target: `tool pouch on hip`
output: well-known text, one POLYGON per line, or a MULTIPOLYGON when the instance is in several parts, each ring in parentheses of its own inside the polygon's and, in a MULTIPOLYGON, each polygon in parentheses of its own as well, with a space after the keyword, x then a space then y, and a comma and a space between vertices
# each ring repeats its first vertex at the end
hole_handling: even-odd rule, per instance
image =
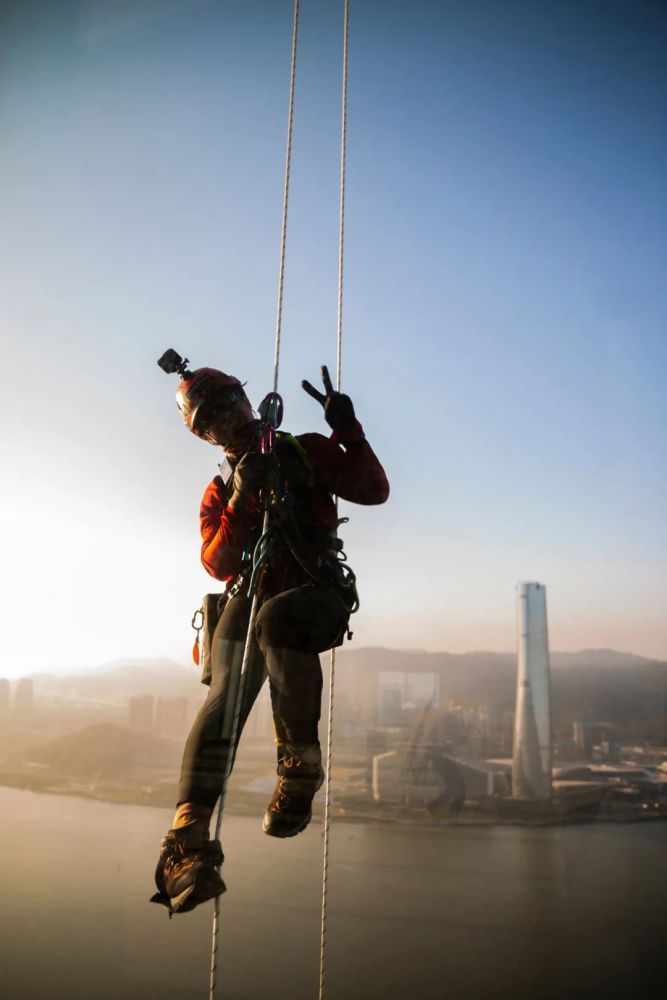
POLYGON ((214 593, 203 596, 201 611, 202 615, 201 658, 201 683, 207 685, 211 684, 211 654, 213 635, 228 599, 228 593, 214 593))

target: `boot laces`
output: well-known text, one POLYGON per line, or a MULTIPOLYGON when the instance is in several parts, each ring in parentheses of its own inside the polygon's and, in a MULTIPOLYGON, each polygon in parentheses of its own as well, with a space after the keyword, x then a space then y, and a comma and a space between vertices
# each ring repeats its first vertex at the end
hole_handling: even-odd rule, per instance
POLYGON ((288 806, 295 796, 302 796, 311 798, 321 783, 320 778, 322 772, 320 768, 314 768, 306 762, 297 754, 286 754, 281 760, 278 784, 276 791, 280 807, 288 806))
POLYGON ((221 864, 224 858, 219 841, 207 840, 198 844, 189 843, 187 838, 178 835, 176 831, 169 831, 161 840, 161 854, 165 871, 171 870, 178 864, 184 871, 198 861, 216 867, 221 864))

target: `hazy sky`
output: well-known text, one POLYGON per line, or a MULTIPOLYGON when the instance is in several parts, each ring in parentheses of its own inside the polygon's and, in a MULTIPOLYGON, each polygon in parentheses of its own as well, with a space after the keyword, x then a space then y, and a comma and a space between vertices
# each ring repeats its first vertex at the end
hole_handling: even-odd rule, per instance
MULTIPOLYGON (((359 578, 362 608, 354 620, 355 643, 457 650, 514 648, 514 583, 537 578, 547 586, 552 649, 610 646, 667 658, 667 476, 665 367, 667 214, 667 7, 651 0, 420 0, 351 0, 344 384, 393 485, 390 502, 379 508, 346 507, 345 547, 359 578)), ((192 639, 188 620, 212 581, 199 565, 198 505, 219 454, 184 431, 173 400, 177 382, 157 369, 156 358, 171 345, 199 365, 217 365, 245 379, 256 403, 271 388, 292 17, 292 1, 24 0, 3 4, 0 16, 0 283, 4 406, 2 518, 3 583, 0 676, 140 654, 187 658, 192 639)), ((327 431, 320 411, 298 386, 335 359, 342 2, 302 0, 281 377, 288 429, 327 431)))

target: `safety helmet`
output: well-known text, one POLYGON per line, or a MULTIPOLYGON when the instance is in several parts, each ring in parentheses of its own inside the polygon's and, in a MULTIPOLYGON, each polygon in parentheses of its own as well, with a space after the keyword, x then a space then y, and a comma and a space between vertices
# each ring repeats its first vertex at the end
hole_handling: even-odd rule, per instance
POLYGON ((203 405, 215 403, 217 399, 223 400, 229 391, 230 387, 239 387, 239 396, 244 395, 242 384, 237 378, 215 369, 204 367, 187 374, 180 383, 176 396, 177 405, 188 429, 198 436, 203 437, 204 433, 197 428, 197 419, 203 405))

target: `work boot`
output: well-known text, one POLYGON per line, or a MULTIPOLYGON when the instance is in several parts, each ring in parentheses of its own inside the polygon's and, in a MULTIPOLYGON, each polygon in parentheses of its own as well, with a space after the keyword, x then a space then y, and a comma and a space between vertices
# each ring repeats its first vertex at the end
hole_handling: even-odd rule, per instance
POLYGON ((162 839, 160 855, 154 876, 158 892, 149 901, 167 906, 170 918, 176 913, 186 913, 198 905, 225 892, 226 886, 217 869, 222 863, 224 858, 219 840, 209 840, 208 822, 198 820, 177 829, 170 829, 162 839))
POLYGON ((319 744, 300 746, 285 744, 282 748, 283 754, 279 761, 278 770, 279 778, 263 820, 263 830, 267 835, 284 838, 296 835, 306 828, 312 818, 312 801, 316 792, 324 781, 319 744))

